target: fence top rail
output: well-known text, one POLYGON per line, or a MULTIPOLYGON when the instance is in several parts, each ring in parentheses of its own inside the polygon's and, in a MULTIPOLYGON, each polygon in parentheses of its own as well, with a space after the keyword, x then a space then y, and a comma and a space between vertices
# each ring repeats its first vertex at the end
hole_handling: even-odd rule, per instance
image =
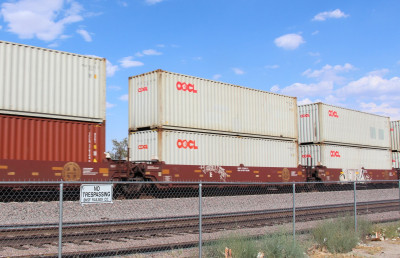
POLYGON ((400 185, 400 180, 370 180, 368 181, 335 181, 313 182, 222 182, 188 181, 135 181, 131 182, 121 181, 0 181, 0 185, 30 185, 34 184, 41 185, 58 185, 63 184, 67 185, 86 184, 155 184, 178 185, 200 185, 198 184, 207 185, 233 185, 231 186, 240 185, 291 185, 318 184, 342 184, 340 185, 349 184, 360 184, 383 183, 399 183, 400 185))

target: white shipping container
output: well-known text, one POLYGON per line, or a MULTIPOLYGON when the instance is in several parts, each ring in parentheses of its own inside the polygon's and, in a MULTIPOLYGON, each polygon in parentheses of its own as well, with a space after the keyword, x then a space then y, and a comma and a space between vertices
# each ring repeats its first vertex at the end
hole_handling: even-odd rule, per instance
POLYGON ((0 113, 6 114, 41 117, 97 122, 103 122, 105 118, 106 101, 105 97, 106 85, 106 63, 105 59, 40 48, 8 42, 0 41, 0 113))
POLYGON ((195 129, 206 131, 218 131, 296 139, 297 135, 297 102, 296 98, 276 94, 229 84, 164 71, 158 70, 129 78, 129 127, 132 132, 144 128, 195 129))
POLYGON ((375 169, 390 170, 392 167, 392 157, 390 149, 379 149, 365 148, 350 146, 345 146, 326 144, 313 144, 311 145, 300 145, 299 152, 300 163, 303 165, 310 165, 314 166, 318 165, 325 166, 328 168, 347 169, 360 169, 364 167, 366 169, 375 169))
POLYGON ((400 168, 400 152, 392 152, 392 167, 398 169, 400 168))
POLYGON ((165 130, 146 130, 148 131, 131 132, 129 138, 130 160, 150 160, 155 158, 168 164, 183 165, 204 165, 237 166, 241 165, 256 167, 298 167, 298 150, 296 142, 271 139, 242 137, 227 135, 210 134, 194 132, 165 130))
POLYGON ((392 150, 396 151, 400 151, 400 121, 391 121, 391 130, 390 128, 391 134, 391 144, 392 150))
POLYGON ((368 146, 382 148, 390 148, 391 144, 390 139, 390 122, 389 117, 385 117, 339 107, 329 105, 322 103, 316 103, 314 104, 302 105, 298 107, 299 115, 299 143, 336 143, 340 145, 347 145, 368 146))

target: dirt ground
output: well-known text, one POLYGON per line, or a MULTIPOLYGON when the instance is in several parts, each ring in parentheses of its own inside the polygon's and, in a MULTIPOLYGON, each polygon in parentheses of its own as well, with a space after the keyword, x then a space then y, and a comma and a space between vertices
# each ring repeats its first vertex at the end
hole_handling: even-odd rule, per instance
POLYGON ((381 257, 396 258, 400 258, 400 239, 398 238, 393 240, 373 241, 369 241, 364 244, 357 246, 352 252, 345 254, 331 254, 326 252, 320 251, 316 251, 308 257, 315 258, 327 258, 325 257, 334 258, 339 258, 362 257, 381 257))

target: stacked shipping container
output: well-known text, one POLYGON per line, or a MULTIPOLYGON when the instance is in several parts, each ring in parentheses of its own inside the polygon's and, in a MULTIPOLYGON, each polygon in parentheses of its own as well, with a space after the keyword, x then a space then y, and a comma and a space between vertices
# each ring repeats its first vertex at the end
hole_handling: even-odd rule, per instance
MULTIPOLYGON (((105 59, 80 55, 8 42, 0 41, 0 146, 1 150, 0 157, 2 167, 7 168, 6 163, 11 160, 17 161, 86 162, 97 162, 103 159, 105 148, 105 117, 106 63, 105 59)), ((19 176, 12 171, 11 175, 19 176)))
POLYGON ((372 170, 376 169, 385 170, 391 170, 392 166, 391 158, 390 127, 389 117, 385 117, 329 105, 321 103, 304 105, 299 106, 299 124, 300 162, 302 165, 317 166, 321 166, 341 170, 341 180, 351 180, 355 178, 350 176, 355 170, 359 180, 371 179, 366 173, 367 169, 372 170))
POLYGON ((391 138, 392 156, 393 168, 398 169, 400 169, 400 121, 391 121, 391 130, 390 128, 391 138))
POLYGON ((205 166, 203 165, 262 167, 284 167, 297 168, 298 163, 297 140, 298 136, 297 123, 297 103, 296 98, 261 91, 238 86, 159 70, 129 78, 129 96, 130 160, 150 160, 155 158, 167 164, 205 166))

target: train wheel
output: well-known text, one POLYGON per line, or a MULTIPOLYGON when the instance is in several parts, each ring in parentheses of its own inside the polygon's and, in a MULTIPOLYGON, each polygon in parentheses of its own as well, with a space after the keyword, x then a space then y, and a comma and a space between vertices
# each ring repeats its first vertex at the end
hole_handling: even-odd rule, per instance
MULTIPOLYGON (((139 184, 133 183, 125 183, 127 184, 123 184, 122 187, 123 191, 127 198, 128 196, 137 196, 140 194, 144 187, 144 184, 142 183, 137 183, 139 184)), ((144 178, 141 176, 134 176, 136 177, 132 178, 126 182, 144 182, 144 178)))

